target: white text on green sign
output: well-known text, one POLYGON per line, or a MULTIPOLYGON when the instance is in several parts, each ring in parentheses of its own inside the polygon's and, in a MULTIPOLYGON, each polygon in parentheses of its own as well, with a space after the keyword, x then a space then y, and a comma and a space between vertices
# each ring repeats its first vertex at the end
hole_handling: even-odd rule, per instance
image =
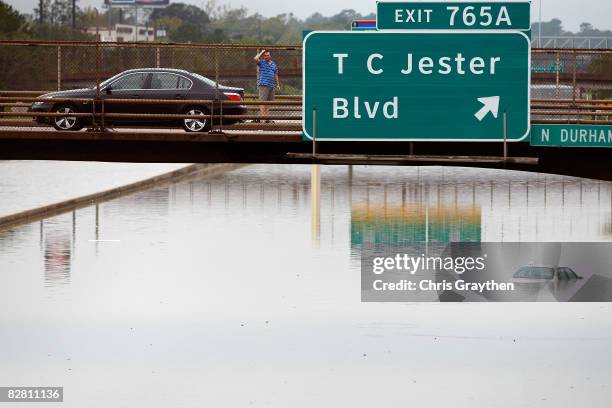
POLYGON ((530 2, 524 2, 435 2, 377 2, 377 26, 379 30, 394 29, 412 30, 416 29, 433 30, 445 30, 449 29, 456 30, 530 30, 530 2))
POLYGON ((612 126, 602 125, 533 125, 531 133, 531 145, 536 146, 584 147, 612 147, 612 126))

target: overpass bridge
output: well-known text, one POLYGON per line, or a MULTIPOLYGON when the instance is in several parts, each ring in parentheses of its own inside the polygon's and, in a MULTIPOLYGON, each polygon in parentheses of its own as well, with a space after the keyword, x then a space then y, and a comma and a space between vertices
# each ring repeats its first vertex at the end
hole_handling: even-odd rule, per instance
MULTIPOLYGON (((140 114, 121 114, 105 112, 103 100, 89 100, 92 111, 76 114, 91 117, 96 126, 79 132, 62 132, 32 123, 33 116, 56 116, 60 114, 27 112, 27 108, 43 92, 30 89, 65 89, 77 84, 94 86, 110 75, 135 67, 176 67, 204 73, 219 83, 255 90, 255 75, 252 59, 257 47, 238 45, 135 44, 0 41, 0 64, 8 69, 0 72, 0 155, 0 159, 92 160, 105 161, 156 162, 372 164, 403 165, 448 165, 516 169, 612 180, 612 168, 609 164, 609 150, 601 148, 556 148, 532 146, 528 143, 402 142, 305 142, 302 138, 301 95, 282 95, 270 104, 271 114, 262 118, 257 112, 261 103, 250 93, 243 102, 191 101, 204 106, 212 106, 211 121, 216 124, 211 132, 190 134, 178 130, 129 128, 108 128, 105 123, 122 115, 177 120, 186 118, 180 115, 140 114), (238 118, 222 114, 223 104, 244 103, 250 110, 238 118), (223 119, 239 119, 246 123, 224 126, 223 119), (255 119, 271 120, 275 123, 253 123, 255 119), (37 62, 36 70, 31 70, 33 60, 37 62)), ((531 110, 532 124, 573 124, 612 125, 612 104, 609 92, 612 87, 612 49, 547 49, 532 50, 532 93, 531 110)), ((276 46, 271 48, 288 90, 301 91, 301 46, 276 46)), ((144 104, 177 103, 177 101, 138 100, 144 104)), ((131 103, 124 100, 106 101, 117 103, 131 103)))

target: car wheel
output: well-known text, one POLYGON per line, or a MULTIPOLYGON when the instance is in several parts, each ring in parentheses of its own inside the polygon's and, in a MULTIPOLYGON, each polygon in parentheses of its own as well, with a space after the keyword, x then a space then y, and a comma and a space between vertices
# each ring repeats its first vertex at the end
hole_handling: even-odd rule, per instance
MULTIPOLYGON (((83 128, 83 122, 80 117, 72 116, 56 116, 51 118, 51 122, 56 130, 65 131, 77 131, 83 128)), ((53 113, 59 113, 63 114, 78 113, 74 106, 68 105, 59 105, 53 109, 53 113)))
MULTIPOLYGON (((209 131, 211 128, 211 122, 209 117, 202 118, 184 119, 182 121, 183 127, 186 132, 200 132, 209 131)), ((208 111, 202 108, 196 107, 192 107, 185 110, 184 113, 185 115, 196 116, 208 115, 208 111)))

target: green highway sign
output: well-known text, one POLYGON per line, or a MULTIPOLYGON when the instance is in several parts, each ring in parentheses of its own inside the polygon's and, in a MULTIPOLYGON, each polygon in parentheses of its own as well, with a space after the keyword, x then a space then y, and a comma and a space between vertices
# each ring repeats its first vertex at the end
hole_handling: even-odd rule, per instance
POLYGON ((502 141, 504 136, 504 111, 507 118, 507 140, 520 141, 529 135, 530 43, 526 36, 519 32, 446 32, 442 31, 414 32, 318 32, 308 33, 304 40, 303 64, 304 74, 304 135, 311 140, 316 135, 316 140, 397 140, 502 141))
POLYGON ((612 147, 612 126, 606 125, 532 125, 531 136, 531 145, 536 146, 578 147, 612 147))
POLYGON ((417 29, 432 30, 521 30, 530 30, 530 13, 531 7, 530 2, 505 2, 501 3, 485 2, 379 2, 377 4, 377 29, 382 30, 392 29, 399 30, 413 30, 417 29))

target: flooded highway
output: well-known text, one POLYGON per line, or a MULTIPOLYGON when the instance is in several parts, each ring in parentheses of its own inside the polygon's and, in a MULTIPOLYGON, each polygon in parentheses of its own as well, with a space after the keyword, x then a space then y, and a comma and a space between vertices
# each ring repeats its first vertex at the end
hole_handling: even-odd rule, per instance
MULTIPOLYGON (((369 245, 411 242, 612 242, 612 183, 540 174, 466 168, 267 165, 251 165, 213 177, 204 177, 142 192, 0 232, 0 384, 64 386, 64 407, 150 407, 239 406, 307 407, 329 405, 360 407, 416 404, 421 407, 498 407, 536 406, 549 407, 583 406, 607 408, 612 399, 611 310, 610 303, 360 303, 360 250, 369 245)), ((0 213, 12 203, 5 189, 0 190, 0 213)))

